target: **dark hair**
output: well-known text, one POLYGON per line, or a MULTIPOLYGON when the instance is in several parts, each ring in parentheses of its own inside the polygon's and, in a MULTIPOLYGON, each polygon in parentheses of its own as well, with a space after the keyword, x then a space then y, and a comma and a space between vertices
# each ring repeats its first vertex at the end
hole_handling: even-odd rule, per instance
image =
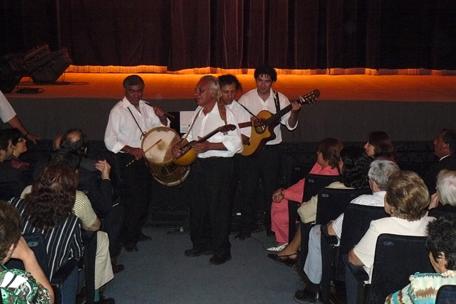
POLYGON ((237 91, 241 91, 242 89, 241 83, 239 81, 236 76, 235 76, 231 74, 226 74, 218 77, 218 80, 221 88, 226 85, 230 85, 234 84, 237 91))
POLYGON ((275 69, 267 65, 261 65, 256 68, 254 74, 254 78, 256 79, 261 75, 269 75, 272 81, 275 82, 277 79, 277 73, 275 69))
POLYGON ((442 139, 444 143, 448 144, 449 148, 451 154, 454 154, 456 150, 456 131, 455 131, 451 129, 442 129, 440 133, 442 139))
POLYGON ((394 159, 394 152, 395 154, 393 143, 392 145, 391 139, 387 133, 383 131, 374 131, 368 134, 368 141, 374 148, 374 157, 375 159, 379 158, 383 159, 392 160, 394 159))
POLYGON ((427 208, 430 202, 429 192, 424 182, 415 172, 409 171, 400 171, 397 173, 392 175, 387 186, 385 200, 389 206, 393 207, 391 215, 400 218, 410 221, 420 220, 427 212, 427 208))
POLYGON ((60 222, 64 220, 71 214, 75 201, 75 197, 78 181, 77 174, 73 169, 68 166, 57 164, 52 164, 45 167, 41 174, 33 184, 31 193, 26 196, 25 201, 25 216, 27 216, 33 226, 40 229, 45 229, 53 227, 60 222))
POLYGON ((60 145, 60 149, 59 149, 62 153, 66 153, 70 152, 79 155, 83 156, 86 155, 87 149, 87 139, 85 134, 81 129, 77 128, 73 128, 66 131, 62 137, 62 141, 60 145), (79 135, 79 139, 75 141, 70 137, 70 134, 74 134, 72 133, 76 133, 79 135))
POLYGON ((126 77, 123 82, 123 87, 126 89, 131 86, 140 85, 142 85, 144 88, 144 80, 138 75, 130 75, 126 77))
POLYGON ((366 156, 363 149, 360 147, 347 147, 342 150, 340 154, 341 159, 343 163, 343 166, 341 174, 341 180, 345 186, 350 187, 357 189, 365 189, 369 188, 368 173, 372 159, 366 156))
POLYGON ((10 129, 7 129, 6 132, 7 136, 11 141, 12 145, 16 145, 19 141, 20 137, 21 138, 25 139, 25 137, 18 129, 14 128, 10 129))
POLYGON ((339 164, 340 158, 340 153, 343 147, 343 145, 341 141, 337 139, 333 138, 325 138, 318 144, 317 151, 322 153, 323 159, 327 161, 331 168, 337 168, 339 164))
POLYGON ((433 255, 434 259, 438 259, 443 254, 447 261, 446 268, 450 270, 456 270, 456 215, 446 215, 436 219, 428 224, 428 234, 426 242, 426 246, 428 250, 433 255))
POLYGON ((6 257, 11 246, 12 245, 17 243, 21 235, 20 224, 20 218, 18 213, 16 209, 12 206, 0 200, 0 261, 6 257))

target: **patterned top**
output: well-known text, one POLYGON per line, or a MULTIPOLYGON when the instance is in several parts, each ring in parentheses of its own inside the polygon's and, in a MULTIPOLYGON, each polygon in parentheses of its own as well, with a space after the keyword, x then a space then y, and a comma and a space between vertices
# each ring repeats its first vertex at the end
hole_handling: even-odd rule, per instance
POLYGON ((15 198, 8 202, 17 209, 20 215, 22 227, 22 235, 29 234, 38 232, 43 234, 46 244, 46 252, 48 256, 48 268, 50 281, 52 281, 53 276, 58 269, 69 260, 74 259, 79 259, 83 254, 83 244, 81 232, 81 225, 77 217, 72 214, 63 221, 51 228, 46 230, 37 228, 33 226, 25 215, 25 205, 24 200, 15 198))
POLYGON ((440 287, 444 285, 456 285, 456 271, 449 270, 444 273, 417 273, 410 276, 410 284, 398 291, 392 294, 387 297, 385 303, 390 304, 407 304, 411 303, 418 304, 435 304, 437 293, 440 287))
POLYGON ((16 269, 8 269, 1 265, 0 266, 0 287, 2 304, 24 304, 28 303, 39 304, 45 304, 50 303, 50 297, 46 288, 45 288, 34 279, 31 274, 25 271, 16 269))

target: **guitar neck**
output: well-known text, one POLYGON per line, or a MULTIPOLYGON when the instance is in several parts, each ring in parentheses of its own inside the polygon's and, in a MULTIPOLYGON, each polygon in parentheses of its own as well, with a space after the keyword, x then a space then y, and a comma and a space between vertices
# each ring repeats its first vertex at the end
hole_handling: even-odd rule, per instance
POLYGON ((250 126, 252 125, 251 121, 246 122, 240 123, 238 124, 239 128, 251 127, 250 126))
POLYGON ((200 143, 205 141, 216 134, 216 133, 220 132, 220 128, 218 128, 214 130, 203 137, 193 142, 197 143, 200 143))
POLYGON ((264 121, 264 124, 268 126, 274 125, 278 123, 279 122, 281 117, 283 116, 291 110, 292 106, 290 103, 289 105, 280 110, 269 118, 264 121))

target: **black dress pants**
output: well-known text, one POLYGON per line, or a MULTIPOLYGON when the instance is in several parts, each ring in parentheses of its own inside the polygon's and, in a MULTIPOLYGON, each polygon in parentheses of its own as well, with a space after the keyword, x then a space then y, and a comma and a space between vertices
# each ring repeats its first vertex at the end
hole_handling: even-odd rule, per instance
POLYGON ((250 232, 256 227, 256 216, 258 211, 262 211, 264 215, 264 224, 266 229, 270 230, 271 224, 271 205, 273 192, 277 189, 279 184, 280 165, 280 154, 277 146, 265 146, 252 156, 244 157, 240 158, 240 178, 242 198, 241 209, 242 214, 241 221, 241 231, 250 232), (262 192, 259 191, 260 179, 262 186, 262 192), (256 203, 259 198, 261 202, 259 207, 256 203))
POLYGON ((120 190, 121 203, 124 207, 125 213, 122 235, 123 243, 136 243, 141 233, 142 228, 147 220, 149 203, 150 201, 151 176, 147 167, 144 159, 138 160, 133 162, 127 166, 133 159, 133 157, 124 153, 117 153, 120 175, 120 190))
POLYGON ((229 238, 231 218, 231 187, 233 171, 233 158, 212 157, 210 158, 198 158, 192 167, 194 184, 192 198, 190 204, 190 231, 192 243, 194 248, 203 249, 212 249, 215 255, 225 255, 230 253, 230 246, 229 238))

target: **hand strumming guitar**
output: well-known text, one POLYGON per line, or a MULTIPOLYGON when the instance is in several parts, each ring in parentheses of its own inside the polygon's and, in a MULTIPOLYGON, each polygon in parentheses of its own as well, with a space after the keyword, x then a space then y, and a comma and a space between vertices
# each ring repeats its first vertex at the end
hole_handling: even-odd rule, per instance
POLYGON ((174 158, 178 158, 183 155, 186 151, 187 150, 182 148, 188 144, 188 142, 186 139, 182 139, 172 146, 171 151, 174 158))

